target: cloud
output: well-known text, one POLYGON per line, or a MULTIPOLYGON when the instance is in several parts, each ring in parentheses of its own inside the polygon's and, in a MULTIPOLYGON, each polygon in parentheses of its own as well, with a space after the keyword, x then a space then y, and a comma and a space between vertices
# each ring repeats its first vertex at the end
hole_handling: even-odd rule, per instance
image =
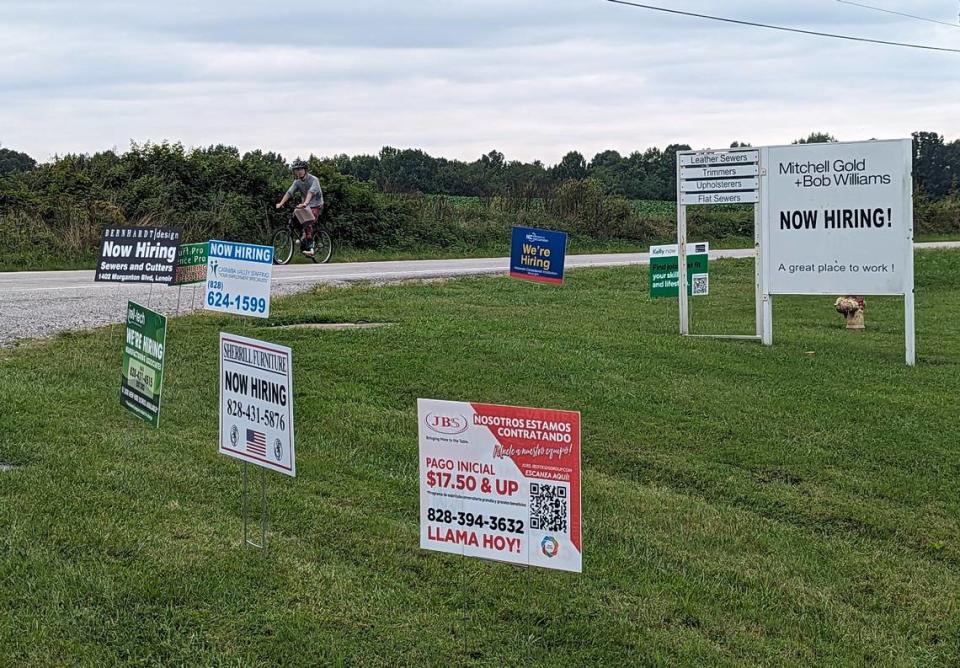
MULTIPOLYGON (((189 145, 234 144, 243 150, 265 148, 289 155, 375 152, 384 145, 420 147, 434 154, 471 159, 496 147, 513 159, 556 161, 570 148, 591 154, 610 147, 622 152, 675 143, 718 147, 735 140, 781 144, 816 130, 829 131, 844 139, 903 136, 923 128, 958 137, 960 54, 939 54, 795 35, 660 14, 597 0, 421 0, 414 4, 371 0, 347 6, 324 2, 301 7, 246 0, 229 4, 176 0, 156 4, 90 0, 83 2, 36 1, 6 5, 0 25, 0 143, 44 159, 56 153, 94 151, 138 141, 180 140, 189 145)), ((830 1, 804 2, 689 0, 670 7, 828 31, 960 47, 960 30, 876 13, 830 1)), ((909 11, 943 19, 943 2, 914 1, 909 11)))

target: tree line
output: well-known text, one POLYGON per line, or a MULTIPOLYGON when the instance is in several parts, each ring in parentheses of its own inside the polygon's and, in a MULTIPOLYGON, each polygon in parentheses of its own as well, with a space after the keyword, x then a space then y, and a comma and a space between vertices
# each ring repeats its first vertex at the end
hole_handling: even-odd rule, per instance
MULTIPOLYGON (((549 166, 538 160, 531 162, 508 160, 502 152, 493 150, 471 162, 432 156, 420 149, 385 147, 376 155, 338 155, 311 159, 339 173, 373 185, 381 192, 389 194, 427 194, 481 197, 543 197, 567 180, 596 179, 605 195, 643 200, 674 200, 676 191, 675 172, 676 152, 691 149, 687 144, 672 144, 662 149, 654 147, 624 155, 614 150, 601 151, 588 161, 580 151, 569 151, 557 164, 549 166)), ((943 136, 935 132, 921 131, 913 134, 915 182, 919 190, 932 200, 944 197, 957 187, 960 176, 960 140, 946 142, 943 136)), ((88 156, 66 156, 54 159, 53 164, 85 160, 93 172, 101 164, 131 163, 133 169, 144 160, 144 152, 135 145, 126 154, 119 156, 110 151, 88 156)), ((40 165, 29 155, 0 147, 0 175, 50 168, 50 164, 40 165)), ((275 172, 284 160, 277 154, 254 151, 242 158, 250 162, 269 163, 275 172)), ((174 143, 174 154, 196 153, 199 158, 227 153, 239 159, 235 149, 220 146, 186 152, 174 143)), ((816 132, 793 143, 812 143, 837 141, 831 134, 816 132)), ((730 147, 749 147, 748 143, 734 141, 730 147)))
MULTIPOLYGON (((419 149, 383 148, 378 155, 338 155, 325 161, 338 171, 376 185, 382 193, 422 193, 458 196, 486 196, 541 197, 568 180, 597 179, 606 195, 640 200, 674 200, 676 196, 675 161, 677 152, 691 149, 687 144, 672 144, 663 149, 652 148, 623 155, 614 149, 597 153, 589 162, 579 151, 570 151, 555 165, 547 166, 540 162, 506 161, 504 154, 495 150, 471 162, 434 157, 419 149)), ((931 199, 940 199, 956 188, 960 173, 960 139, 947 143, 939 133, 921 131, 914 134, 914 168, 917 187, 931 199)), ((838 141, 829 133, 815 132, 792 143, 820 143, 838 141)), ((749 147, 748 143, 734 141, 730 148, 749 147)))
MULTIPOLYGON (((600 152, 589 161, 573 150, 555 165, 509 161, 495 150, 471 162, 432 157, 422 150, 385 148, 377 155, 309 157, 311 171, 321 179, 328 205, 324 221, 341 245, 361 249, 417 251, 429 247, 469 252, 507 239, 511 225, 529 225, 569 231, 572 241, 639 244, 669 240, 675 232, 674 210, 676 153, 689 147, 679 144, 622 155, 614 150, 600 152)), ((124 152, 104 151, 89 155, 64 155, 43 163, 12 149, 0 148, 0 265, 29 267, 48 256, 90 257, 105 226, 124 224, 164 224, 182 228, 188 241, 213 238, 266 242, 272 229, 284 223, 285 215, 272 207, 292 180, 285 156, 259 150, 241 154, 235 147, 221 145, 189 149, 177 143, 133 144, 124 152)), ((937 133, 919 132, 914 135, 917 232, 954 235, 960 231, 960 195, 956 192, 960 168, 960 141, 947 142, 937 133)), ((715 207, 690 214, 712 238, 751 237, 753 220, 748 207, 715 207)), ((796 142, 833 141, 832 135, 816 133, 796 142)))

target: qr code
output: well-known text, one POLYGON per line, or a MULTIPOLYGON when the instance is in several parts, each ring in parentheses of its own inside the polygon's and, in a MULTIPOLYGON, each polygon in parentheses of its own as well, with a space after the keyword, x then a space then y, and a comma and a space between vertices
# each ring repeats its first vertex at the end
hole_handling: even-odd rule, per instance
POLYGON ((705 274, 692 274, 692 295, 709 295, 709 275, 704 273, 705 274))
POLYGON ((563 486, 540 483, 530 483, 530 529, 552 532, 566 532, 568 525, 568 501, 567 488, 563 486))

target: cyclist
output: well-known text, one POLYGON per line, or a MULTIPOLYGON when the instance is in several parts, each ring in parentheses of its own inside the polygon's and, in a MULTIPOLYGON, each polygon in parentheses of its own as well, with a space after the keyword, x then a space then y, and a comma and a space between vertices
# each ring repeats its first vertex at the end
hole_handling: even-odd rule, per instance
POLYGON ((319 181, 316 176, 309 174, 307 163, 301 159, 297 159, 290 165, 295 177, 290 187, 276 205, 277 210, 283 208, 294 194, 299 193, 302 201, 297 205, 296 217, 303 226, 304 237, 301 246, 302 254, 312 258, 315 253, 313 246, 313 224, 318 221, 324 205, 323 194, 319 181))

